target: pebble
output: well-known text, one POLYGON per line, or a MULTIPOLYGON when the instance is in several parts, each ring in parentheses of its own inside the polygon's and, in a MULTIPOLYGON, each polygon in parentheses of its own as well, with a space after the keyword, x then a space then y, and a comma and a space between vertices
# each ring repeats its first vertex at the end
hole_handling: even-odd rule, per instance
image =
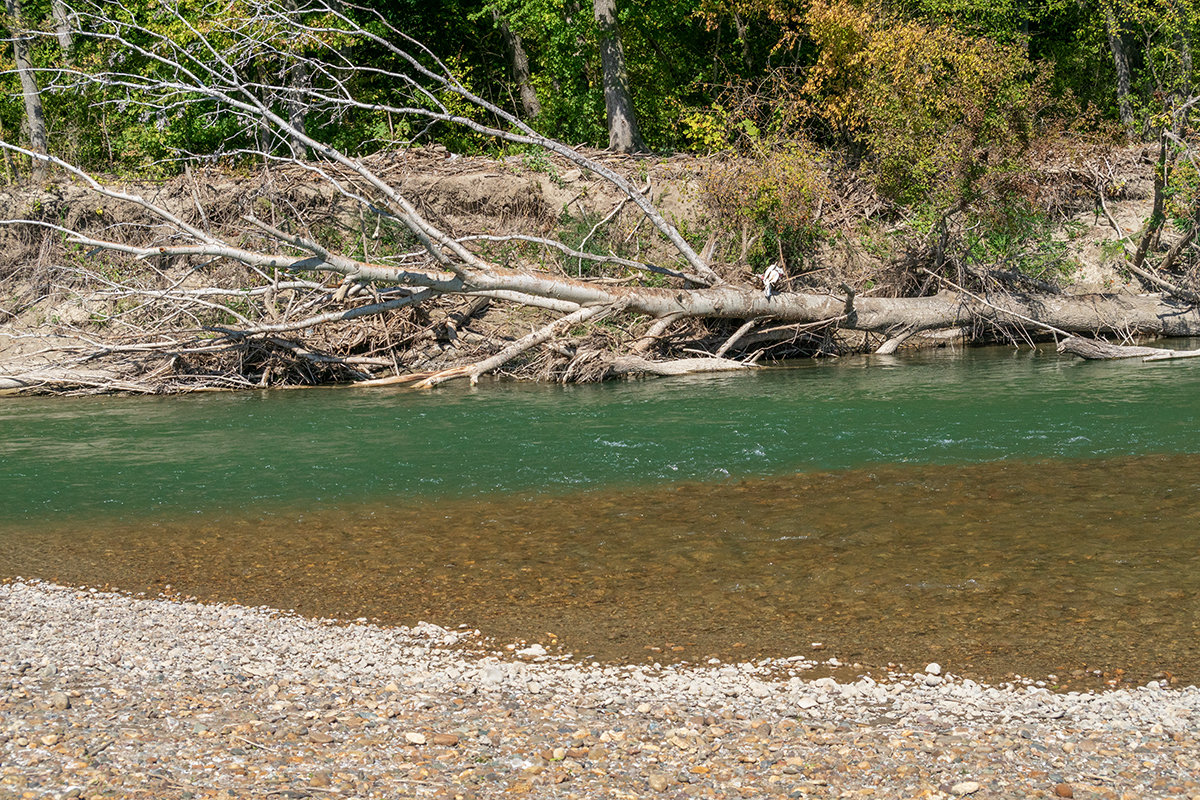
POLYGON ((456 631, 425 624, 403 629, 309 619, 265 609, 146 600, 35 583, 0 584, 0 797, 62 797, 74 787, 80 796, 227 800, 267 793, 274 797, 419 797, 429 800, 518 796, 531 800, 639 796, 651 792, 703 800, 809 797, 932 798, 975 794, 1003 800, 1063 795, 1065 774, 1097 776, 1088 793, 1095 800, 1164 796, 1200 798, 1200 689, 1164 686, 1120 688, 1093 694, 1055 694, 1029 683, 993 687, 926 671, 893 679, 805 679, 793 660, 694 665, 605 665, 499 651, 471 629, 456 631), (67 686, 69 715, 53 693, 67 686), (54 664, 53 690, 43 677, 54 664))
POLYGON ((670 786, 670 780, 667 775, 659 773, 654 773, 648 776, 647 781, 649 788, 657 792, 663 792, 670 786))
POLYGON ((1074 792, 1072 786, 1066 783, 1060 783, 1056 785, 1054 790, 1057 797, 1066 798, 1074 798, 1074 792))

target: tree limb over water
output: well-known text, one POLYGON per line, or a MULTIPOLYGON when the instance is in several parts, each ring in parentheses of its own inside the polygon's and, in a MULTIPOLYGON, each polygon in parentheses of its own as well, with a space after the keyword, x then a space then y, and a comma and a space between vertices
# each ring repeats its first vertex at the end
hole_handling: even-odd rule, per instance
MULTIPOLYGON (((45 91, 99 90, 108 102, 143 106, 148 119, 190 113, 225 137, 218 156, 262 171, 264 181, 301 176, 357 210, 358 231, 330 245, 279 204, 244 209, 233 219, 212 221, 193 185, 195 221, 164 197, 118 189, 61 158, 5 140, 0 148, 51 168, 104 199, 136 210, 139 220, 91 227, 31 216, 0 221, 31 236, 39 231, 80 250, 69 286, 108 329, 107 340, 91 342, 80 320, 54 360, 27 372, 0 375, 0 388, 34 390, 39 387, 154 391, 263 386, 296 381, 297 362, 309 381, 385 382, 415 372, 426 389, 453 378, 476 379, 536 350, 548 353, 546 378, 590 381, 610 376, 751 368, 772 341, 748 330, 767 320, 782 337, 827 337, 834 330, 853 330, 894 342, 920 332, 962 327, 982 338, 1015 328, 1092 335, 1200 336, 1200 312, 1187 296, 998 293, 985 298, 965 290, 910 297, 873 297, 849 287, 842 294, 810 288, 764 295, 744 271, 712 262, 711 247, 698 253, 668 216, 608 156, 588 154, 543 136, 515 115, 471 91, 431 51, 375 13, 331 2, 245 3, 245 17, 226 17, 200 30, 170 5, 158 7, 174 24, 149 26, 119 4, 80 2, 71 11, 78 39, 90 39, 113 55, 102 70, 67 65, 41 73, 45 91), (458 126, 470 135, 562 159, 606 185, 623 199, 577 246, 534 232, 501 236, 489 229, 452 232, 378 155, 359 156, 318 136, 319 127, 362 113, 405 123, 383 151, 402 152, 429 126, 458 126), (582 250, 599 225, 609 225, 628 201, 657 234, 660 250, 645 260, 582 250), (525 329, 478 332, 466 325, 433 319, 437 302, 461 312, 483 299, 535 309, 525 329), (553 249, 578 264, 575 276, 538 255, 553 249), (238 264, 241 286, 221 285, 221 270, 238 264), (618 272, 584 274, 583 261, 618 272), (355 47, 383 55, 360 64, 355 47), (724 320, 730 325, 710 331, 687 328, 724 320), (370 91, 383 84, 404 88, 399 94, 370 91), (457 350, 457 366, 444 367, 446 351, 457 350)), ((187 165, 213 159, 179 154, 187 165)))

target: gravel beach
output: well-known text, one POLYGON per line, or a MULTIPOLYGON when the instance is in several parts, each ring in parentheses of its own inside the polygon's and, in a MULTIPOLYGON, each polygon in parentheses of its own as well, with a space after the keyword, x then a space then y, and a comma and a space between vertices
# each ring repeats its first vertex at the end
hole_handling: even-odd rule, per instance
POLYGON ((537 644, 498 648, 469 630, 452 631, 430 625, 397 628, 296 617, 268 609, 147 599, 33 582, 0 584, 0 798, 138 798, 345 797, 370 798, 887 797, 891 798, 1178 797, 1200 800, 1200 689, 1159 683, 1098 693, 1057 694, 1033 683, 991 687, 947 675, 935 664, 920 674, 842 682, 804 678, 813 664, 800 658, 739 664, 620 666, 581 663, 548 654, 537 644))

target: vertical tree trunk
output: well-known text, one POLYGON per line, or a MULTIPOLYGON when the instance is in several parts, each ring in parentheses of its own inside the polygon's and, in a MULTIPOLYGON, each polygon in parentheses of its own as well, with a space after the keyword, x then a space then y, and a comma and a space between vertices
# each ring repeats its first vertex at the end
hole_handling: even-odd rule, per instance
MULTIPOLYGON (((5 0, 5 6, 12 25, 14 61, 21 85, 31 145, 30 149, 36 153, 46 154, 48 140, 44 113, 39 90, 30 57, 29 38, 25 31, 19 0, 5 0)), ((46 178, 47 166, 45 161, 34 158, 32 168, 34 181, 43 182, 46 178)))
POLYGON ((623 49, 616 18, 616 0, 594 0, 595 19, 598 27, 607 120, 609 132, 609 148, 615 151, 628 153, 647 151, 638 129, 629 88, 629 84, 623 49))
POLYGON ((1122 124, 1128 133, 1132 134, 1134 122, 1130 99, 1131 89, 1131 83, 1129 61, 1116 19, 1110 4, 1106 2, 1104 8, 1106 31, 1117 75, 1117 96, 1119 112, 1122 124))
POLYGON ((306 126, 307 103, 305 93, 311 87, 311 77, 307 65, 302 62, 297 62, 287 69, 288 88, 286 102, 289 124, 297 133, 292 135, 289 144, 293 157, 303 159, 307 154, 307 147, 299 135, 307 135, 306 126))
POLYGON ((753 69, 750 49, 749 38, 748 24, 735 9, 732 14, 739 41, 741 46, 741 52, 743 65, 747 71, 747 75, 752 74, 753 69))
POLYGON ((73 46, 73 38, 68 10, 63 0, 53 0, 51 7, 52 17, 54 21, 54 27, 59 46, 64 56, 70 57, 73 46))
MULTIPOLYGON (((307 64, 300 59, 286 67, 282 77, 286 86, 284 100, 289 126, 298 133, 290 136, 288 144, 293 157, 299 159, 307 157, 307 147, 298 134, 307 135, 306 127, 307 103, 306 93, 311 87, 311 75, 307 64)), ((284 0, 284 8, 290 12, 296 12, 298 7, 296 0, 284 0)))
POLYGON ((510 55, 513 78, 518 88, 522 115, 527 121, 535 119, 541 114, 540 103, 531 82, 531 73, 528 56, 525 50, 520 36, 514 33, 497 10, 493 9, 493 18, 501 33, 510 55))

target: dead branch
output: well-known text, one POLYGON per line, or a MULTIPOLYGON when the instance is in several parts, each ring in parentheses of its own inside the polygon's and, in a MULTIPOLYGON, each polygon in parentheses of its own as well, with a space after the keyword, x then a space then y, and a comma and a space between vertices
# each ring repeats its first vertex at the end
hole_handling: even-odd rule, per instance
POLYGON ((1100 360, 1145 357, 1154 357, 1173 352, 1157 348, 1119 345, 1095 339, 1090 339, 1074 336, 1070 336, 1057 344, 1057 352, 1074 354, 1089 360, 1100 360))
POLYGON ((741 340, 743 336, 749 332, 759 320, 752 319, 747 321, 734 332, 718 349, 714 355, 715 358, 720 358, 741 340))
POLYGON ((543 327, 518 340, 495 355, 476 364, 457 367, 436 373, 426 378, 415 385, 418 389, 428 389, 455 378, 468 377, 473 385, 477 383, 480 376, 499 368, 521 354, 549 340, 562 328, 582 323, 614 310, 613 306, 592 306, 582 308, 543 327))
POLYGON ((1069 333, 1055 326, 1013 310, 998 306, 976 294, 972 293, 946 278, 935 273, 923 267, 921 271, 928 274, 959 292, 996 311, 1016 318, 1062 337, 1071 337, 1069 333))

